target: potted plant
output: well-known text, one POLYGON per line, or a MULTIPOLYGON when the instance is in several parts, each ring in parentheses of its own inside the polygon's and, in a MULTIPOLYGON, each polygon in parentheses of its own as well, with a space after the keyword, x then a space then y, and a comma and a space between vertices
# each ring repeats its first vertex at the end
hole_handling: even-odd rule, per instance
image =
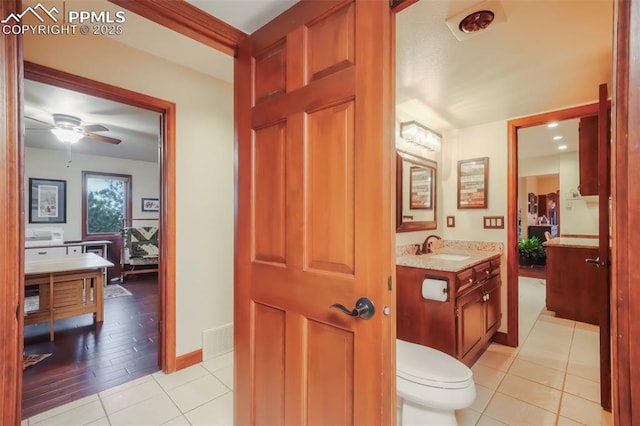
POLYGON ((546 257, 546 252, 545 248, 537 237, 533 236, 532 237, 519 240, 518 244, 518 248, 520 259, 520 264, 525 265, 531 267, 536 263, 546 257))

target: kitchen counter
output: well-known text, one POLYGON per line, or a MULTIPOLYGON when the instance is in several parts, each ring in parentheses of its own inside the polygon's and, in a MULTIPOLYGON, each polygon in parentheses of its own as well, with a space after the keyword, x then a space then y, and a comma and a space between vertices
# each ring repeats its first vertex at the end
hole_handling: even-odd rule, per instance
POLYGON ((561 237, 557 237, 543 243, 544 246, 551 247, 562 247, 585 248, 591 248, 598 247, 598 238, 583 238, 561 237))
POLYGON ((491 258, 503 254, 499 251, 464 249, 454 249, 445 247, 432 253, 416 255, 414 254, 401 256, 396 258, 396 265, 452 272, 457 272, 487 261, 491 258), (466 256, 466 259, 454 260, 438 258, 438 255, 466 256))

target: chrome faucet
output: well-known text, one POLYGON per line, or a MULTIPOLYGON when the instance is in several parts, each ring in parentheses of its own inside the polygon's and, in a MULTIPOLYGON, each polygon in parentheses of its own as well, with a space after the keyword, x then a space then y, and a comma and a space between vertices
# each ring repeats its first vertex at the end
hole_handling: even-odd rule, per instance
POLYGON ((435 235, 429 235, 424 241, 422 248, 422 253, 428 253, 432 252, 430 247, 432 242, 431 241, 432 239, 441 240, 441 236, 440 238, 439 236, 434 234, 435 235))

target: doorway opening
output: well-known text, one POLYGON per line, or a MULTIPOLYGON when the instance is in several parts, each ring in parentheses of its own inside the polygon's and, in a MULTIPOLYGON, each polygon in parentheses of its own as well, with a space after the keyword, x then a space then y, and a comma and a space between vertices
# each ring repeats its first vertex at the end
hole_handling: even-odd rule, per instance
MULTIPOLYGON (((103 102, 98 109, 112 114, 110 128, 115 129, 106 139, 117 140, 117 120, 138 119, 150 130, 148 136, 139 131, 122 134, 136 142, 117 158, 109 157, 108 151, 112 144, 94 144, 95 153, 87 152, 90 144, 81 141, 62 150, 51 150, 37 144, 44 144, 49 134, 45 117, 34 117, 43 112, 51 113, 45 105, 38 112, 37 95, 25 97, 25 124, 34 126, 34 147, 26 138, 25 176, 54 173, 57 167, 62 169, 65 177, 67 219, 59 224, 62 250, 71 251, 70 255, 92 253, 108 259, 114 266, 107 268, 104 290, 104 322, 95 321, 89 315, 69 316, 56 321, 52 340, 42 337, 42 331, 48 324, 27 324, 24 329, 25 353, 33 352, 58 354, 59 360, 51 371, 36 375, 37 364, 24 372, 23 401, 23 418, 159 370, 167 372, 175 371, 175 255, 174 219, 170 213, 175 203, 174 183, 175 105, 169 102, 32 63, 25 62, 25 86, 35 85, 41 90, 71 92, 92 102, 103 102), (123 244, 124 230, 135 226, 167 236, 156 247, 156 267, 153 272, 124 279, 123 270, 127 268, 133 253, 127 253, 123 244), (41 387, 52 380, 58 383, 54 392, 44 392, 41 387), (59 364, 67 364, 74 371, 67 371, 59 364), (154 201, 146 204, 139 202, 142 198, 154 201), (108 108, 119 108, 120 115, 108 108), (66 387, 64 392, 59 392, 63 383, 66 387)), ((97 123, 92 129, 103 131, 108 127, 97 123)), ((87 108, 77 114, 90 116, 87 108)))

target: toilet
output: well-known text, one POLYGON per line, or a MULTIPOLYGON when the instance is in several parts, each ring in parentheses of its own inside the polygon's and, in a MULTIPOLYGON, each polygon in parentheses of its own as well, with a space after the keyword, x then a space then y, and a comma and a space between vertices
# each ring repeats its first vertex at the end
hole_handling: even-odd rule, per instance
POLYGON ((457 425, 455 410, 463 409, 471 405, 475 399, 476 393, 472 372, 465 364, 439 350, 397 339, 396 344, 396 360, 398 411, 397 422, 399 426, 440 426, 457 425))

